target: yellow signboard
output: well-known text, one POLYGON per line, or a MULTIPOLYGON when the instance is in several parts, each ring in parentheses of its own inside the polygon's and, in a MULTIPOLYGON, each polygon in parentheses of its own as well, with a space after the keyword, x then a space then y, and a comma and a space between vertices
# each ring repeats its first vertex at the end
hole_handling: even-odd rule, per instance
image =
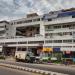
POLYGON ((54 50, 51 48, 43 48, 42 52, 43 51, 53 52, 52 51, 54 50))

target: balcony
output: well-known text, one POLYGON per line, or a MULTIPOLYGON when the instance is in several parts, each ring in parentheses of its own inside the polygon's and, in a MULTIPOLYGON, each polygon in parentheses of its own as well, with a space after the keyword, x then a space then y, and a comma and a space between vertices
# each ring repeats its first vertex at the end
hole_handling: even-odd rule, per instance
POLYGON ((66 39, 73 39, 75 37, 71 35, 65 35, 63 36, 46 36, 46 39, 52 39, 50 40, 59 39, 57 40, 61 39, 59 40, 66 39))
POLYGON ((6 36, 6 34, 2 34, 1 36, 0 34, 0 39, 4 39, 6 36))
POLYGON ((75 22, 75 18, 70 17, 64 18, 64 16, 62 20, 62 18, 60 19, 61 18, 57 19, 54 19, 56 20, 44 22, 45 25, 56 24, 67 23, 71 22, 75 22))
POLYGON ((23 47, 27 46, 25 47, 30 46, 39 46, 39 44, 11 44, 7 46, 11 47, 20 46, 18 47, 22 46, 20 47, 25 46, 23 47))
POLYGON ((27 23, 15 24, 15 28, 16 27, 28 26, 39 25, 40 25, 41 21, 36 21, 38 22, 31 22, 27 23))
POLYGON ((47 29, 46 28, 45 33, 53 33, 64 32, 70 32, 75 31, 75 29, 63 28, 59 28, 61 29, 47 29))
POLYGON ((5 39, 0 39, 0 42, 22 42, 23 40, 23 42, 27 41, 25 42, 32 41, 43 41, 44 39, 44 38, 40 36, 41 37, 29 37, 17 38, 5 39))
POLYGON ((67 48, 70 48, 68 46, 75 46, 75 44, 73 43, 47 43, 43 45, 46 46, 53 46, 51 47, 56 46, 60 47, 59 46, 61 47, 63 46, 67 46, 67 48))

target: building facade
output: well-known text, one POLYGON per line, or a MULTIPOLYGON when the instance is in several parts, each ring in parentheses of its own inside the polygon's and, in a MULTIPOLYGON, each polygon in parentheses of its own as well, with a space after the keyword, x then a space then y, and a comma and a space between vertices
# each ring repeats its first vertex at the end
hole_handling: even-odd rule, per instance
POLYGON ((25 50, 31 50, 35 55, 39 55, 40 51, 45 48, 46 49, 51 49, 51 51, 56 52, 62 52, 65 57, 75 57, 75 10, 60 10, 62 11, 58 11, 50 12, 50 13, 39 16, 39 15, 35 13, 31 14, 28 14, 26 18, 18 19, 19 20, 14 20, 9 22, 3 21, 0 22, 0 49, 1 49, 0 51, 3 51, 5 55, 13 55, 14 57, 15 51, 20 50, 24 51, 25 50))

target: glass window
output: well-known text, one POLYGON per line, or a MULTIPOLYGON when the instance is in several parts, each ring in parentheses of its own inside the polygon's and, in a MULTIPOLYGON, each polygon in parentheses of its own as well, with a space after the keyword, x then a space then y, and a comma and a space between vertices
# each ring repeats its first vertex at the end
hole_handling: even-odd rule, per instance
POLYGON ((52 19, 48 19, 48 21, 52 21, 52 19))
POLYGON ((54 30, 55 29, 61 28, 61 25, 58 25, 54 26, 54 30))
POLYGON ((71 43, 73 41, 71 40, 63 40, 64 43, 71 43))
POLYGON ((75 42, 75 40, 72 41, 75 42))
POLYGON ((52 43, 52 40, 46 40, 45 43, 52 43))
POLYGON ((54 43, 62 43, 62 40, 54 40, 54 43))

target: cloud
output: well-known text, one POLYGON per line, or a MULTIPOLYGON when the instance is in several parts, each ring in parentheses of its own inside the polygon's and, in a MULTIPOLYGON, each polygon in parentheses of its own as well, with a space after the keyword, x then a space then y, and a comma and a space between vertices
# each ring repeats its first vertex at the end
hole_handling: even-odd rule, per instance
POLYGON ((51 11, 62 9, 70 8, 74 7, 75 9, 75 0, 0 0, 0 20, 3 19, 1 20, 5 19, 3 20, 9 20, 23 17, 28 13, 36 12, 40 15, 45 14, 43 13, 47 13, 51 11))

